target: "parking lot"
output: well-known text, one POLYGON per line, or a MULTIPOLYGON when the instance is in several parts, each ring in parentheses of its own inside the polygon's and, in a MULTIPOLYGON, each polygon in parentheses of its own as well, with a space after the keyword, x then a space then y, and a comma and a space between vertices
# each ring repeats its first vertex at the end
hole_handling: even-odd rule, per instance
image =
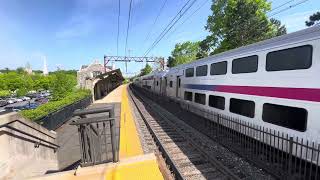
POLYGON ((34 109, 41 104, 47 103, 49 98, 50 98, 50 93, 36 93, 29 97, 23 96, 25 97, 15 98, 6 98, 1 100, 3 104, 4 103, 7 105, 0 104, 2 105, 0 108, 0 115, 8 113, 14 111, 19 111, 27 109, 34 109))
POLYGON ((34 103, 35 102, 35 98, 32 99, 27 101, 18 102, 11 104, 5 105, 7 106, 0 107, 0 111, 4 110, 6 108, 4 107, 9 107, 22 106, 27 105, 30 101, 30 103, 34 103))

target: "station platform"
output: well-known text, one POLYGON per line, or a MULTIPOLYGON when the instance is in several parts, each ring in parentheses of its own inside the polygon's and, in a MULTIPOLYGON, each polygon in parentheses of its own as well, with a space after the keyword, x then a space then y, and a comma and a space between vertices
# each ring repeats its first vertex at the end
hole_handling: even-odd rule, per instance
MULTIPOLYGON (((117 134, 119 142, 119 162, 115 163, 109 163, 79 168, 77 170, 73 170, 55 173, 33 178, 34 179, 45 179, 49 180, 54 179, 126 179, 152 179, 159 180, 164 178, 160 170, 157 158, 154 153, 144 154, 135 122, 133 108, 130 106, 128 94, 128 85, 121 85, 108 94, 107 96, 94 102, 91 106, 102 106, 106 103, 111 104, 109 103, 115 104, 115 117, 118 113, 118 124, 116 121, 116 127, 119 126, 119 131, 117 134)), ((65 148, 64 156, 68 156, 69 150, 65 148)), ((71 150, 75 153, 74 149, 71 150)), ((68 133, 68 130, 64 131, 68 133)))

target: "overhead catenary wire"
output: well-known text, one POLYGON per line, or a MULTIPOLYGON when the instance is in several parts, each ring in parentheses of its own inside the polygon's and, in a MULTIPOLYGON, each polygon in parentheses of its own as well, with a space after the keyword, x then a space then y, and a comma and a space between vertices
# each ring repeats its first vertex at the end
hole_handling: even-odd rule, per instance
POLYGON ((284 6, 296 0, 288 0, 290 1, 285 1, 287 2, 283 3, 276 7, 267 12, 268 13, 269 13, 284 6))
POLYGON ((144 56, 146 56, 163 38, 172 28, 184 15, 194 4, 197 0, 193 0, 190 4, 188 3, 192 0, 188 0, 176 15, 164 29, 161 33, 156 39, 147 51, 145 52, 144 56), (189 6, 187 6, 188 4, 189 4, 189 6))
MULTIPOLYGON (((127 55, 127 51, 128 39, 129 35, 130 23, 131 15, 132 5, 132 1, 134 0, 130 0, 129 8, 129 12, 127 24, 126 34, 125 49, 125 53, 124 51, 125 56, 127 55)), ((125 62, 125 63, 126 73, 127 71, 127 62, 125 62)))
POLYGON ((297 4, 290 5, 290 6, 276 12, 269 16, 269 18, 270 18, 280 13, 282 13, 282 12, 297 6, 306 2, 310 0, 303 0, 296 3, 297 4))
MULTIPOLYGON (((294 4, 284 8, 268 16, 267 16, 269 20, 272 17, 288 10, 304 3, 310 0, 301 0, 294 4)), ((264 22, 265 24, 265 21, 262 21, 258 22, 259 23, 253 25, 253 28, 259 28, 261 24, 262 25, 264 22)), ((230 30, 226 33, 230 33, 234 31, 236 30, 230 30)), ((275 9, 270 9, 272 10, 267 11, 267 13, 272 11, 275 9)), ((252 17, 247 20, 248 21, 254 18, 255 17, 252 17)), ((277 7, 279 7, 278 5, 277 7)), ((256 35, 258 35, 257 33, 256 35)), ((253 37, 255 37, 254 35, 253 37)))
POLYGON ((125 51, 124 53, 126 56, 127 51, 128 39, 129 35, 130 23, 131 15, 132 5, 132 1, 134 0, 130 0, 129 8, 129 12, 127 24, 126 35, 125 47, 125 51))
POLYGON ((180 24, 168 35, 166 39, 167 39, 177 31, 178 28, 179 30, 179 26, 180 27, 186 22, 195 14, 208 2, 210 1, 208 0, 203 1, 188 17, 184 19, 184 21, 180 24))
POLYGON ((155 25, 158 20, 158 19, 160 16, 167 2, 167 0, 164 0, 160 9, 151 27, 147 34, 147 35, 144 41, 145 42, 150 38, 151 32, 152 32, 155 25))
MULTIPOLYGON (((310 0, 302 0, 294 4, 280 10, 271 15, 268 16, 268 18, 270 18, 276 15, 286 11, 297 6, 302 4, 310 0)), ((264 21, 260 21, 259 23, 254 25, 254 28, 258 27, 257 28, 264 23, 266 22, 264 21)), ((211 36, 209 35, 203 35, 205 36, 201 36, 197 39, 202 39, 208 36, 211 36)), ((279 7, 278 5, 276 8, 275 6, 275 8, 268 11, 269 12, 273 11, 279 7)), ((282 6, 288 4, 288 2, 287 2, 285 3, 284 3, 281 5, 279 6, 284 7, 282 6)), ((229 33, 234 31, 235 30, 231 30, 227 32, 229 32, 229 33)), ((254 34, 256 35, 252 35, 252 37, 254 37, 259 34, 254 34)))

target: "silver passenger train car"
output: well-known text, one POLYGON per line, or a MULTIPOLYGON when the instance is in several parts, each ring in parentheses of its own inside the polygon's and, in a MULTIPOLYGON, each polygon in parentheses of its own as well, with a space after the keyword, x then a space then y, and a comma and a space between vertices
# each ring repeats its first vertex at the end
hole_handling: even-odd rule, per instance
POLYGON ((319 142, 320 136, 320 26, 310 28, 239 48, 208 57, 172 68, 169 71, 152 73, 137 80, 135 84, 142 87, 150 86, 149 90, 172 98, 181 101, 190 103, 203 109, 209 110, 281 132, 284 132, 296 137, 302 137, 315 140, 319 142))

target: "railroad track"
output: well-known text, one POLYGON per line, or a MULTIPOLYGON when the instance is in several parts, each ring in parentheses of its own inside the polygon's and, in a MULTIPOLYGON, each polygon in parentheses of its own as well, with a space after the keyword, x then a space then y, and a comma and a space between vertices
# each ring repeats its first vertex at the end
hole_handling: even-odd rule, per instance
POLYGON ((134 93, 141 97, 138 99, 130 90, 129 92, 130 96, 134 104, 156 143, 174 174, 177 180, 178 179, 246 179, 247 177, 237 171, 234 173, 235 169, 231 169, 225 166, 214 157, 210 151, 210 149, 206 141, 204 141, 203 137, 200 133, 184 123, 173 115, 156 104, 149 99, 144 97, 136 91, 134 93))

